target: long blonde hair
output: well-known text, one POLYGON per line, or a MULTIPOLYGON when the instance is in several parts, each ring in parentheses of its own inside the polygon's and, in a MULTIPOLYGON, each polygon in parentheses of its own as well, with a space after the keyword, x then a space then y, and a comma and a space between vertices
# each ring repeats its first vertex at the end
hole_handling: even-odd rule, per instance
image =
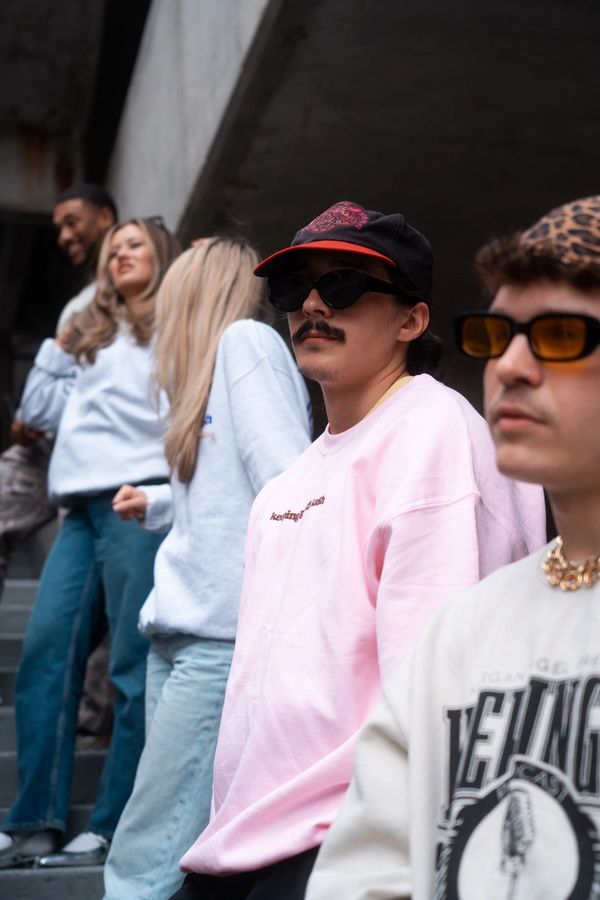
MULTIPOLYGON (((108 267, 111 239, 120 229, 130 224, 136 225, 141 231, 154 259, 154 274, 143 294, 144 299, 155 295, 170 264, 182 252, 177 238, 152 219, 133 218, 116 224, 106 233, 100 250, 97 273, 97 290, 94 298, 89 305, 71 320, 67 330, 69 334, 64 348, 74 354, 79 362, 83 357, 90 363, 94 363, 98 350, 111 344, 116 337, 119 321, 127 318, 126 309, 111 280, 108 267)), ((132 322, 132 331, 138 343, 144 345, 148 344, 154 331, 155 319, 155 303, 150 303, 147 315, 140 321, 132 322)))
POLYGON ((215 237, 204 240, 182 254, 169 270, 160 288, 156 304, 157 326, 156 363, 155 374, 158 387, 165 391, 170 401, 170 422, 165 442, 165 454, 171 469, 183 483, 189 483, 194 474, 219 343, 225 329, 236 320, 257 316, 262 303, 264 282, 251 274, 259 259, 257 253, 245 240, 215 237))

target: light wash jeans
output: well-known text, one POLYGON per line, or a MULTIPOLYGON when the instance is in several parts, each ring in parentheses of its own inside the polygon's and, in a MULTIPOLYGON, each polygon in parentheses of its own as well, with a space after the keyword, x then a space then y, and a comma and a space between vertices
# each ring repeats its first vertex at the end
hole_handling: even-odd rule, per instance
POLYGON ((50 829, 65 830, 69 803, 78 709, 87 658, 108 624, 111 637, 109 672, 115 691, 115 716, 113 733, 94 806, 87 829, 110 839, 131 791, 144 739, 144 695, 148 641, 137 632, 138 612, 152 587, 154 558, 163 536, 145 532, 133 523, 124 523, 112 512, 112 492, 81 500, 67 515, 45 564, 30 621, 26 633, 15 693, 20 793, 0 825, 0 830, 15 831, 50 829))
POLYGON ((234 647, 234 642, 180 636, 153 638, 147 664, 146 707, 147 738, 138 768, 133 791, 116 830, 104 872, 106 900, 166 900, 181 886, 184 876, 178 867, 179 860, 205 827, 209 819, 212 787, 213 763, 227 679, 234 647))

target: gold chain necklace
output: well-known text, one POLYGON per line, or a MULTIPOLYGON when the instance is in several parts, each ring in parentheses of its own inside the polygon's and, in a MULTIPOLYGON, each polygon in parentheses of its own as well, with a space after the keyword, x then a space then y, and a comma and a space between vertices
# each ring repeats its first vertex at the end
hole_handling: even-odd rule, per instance
POLYGON ((558 586, 563 591, 574 591, 583 586, 589 588, 600 580, 600 556, 592 556, 582 561, 568 561, 562 553, 563 539, 558 535, 554 547, 548 551, 542 564, 542 568, 545 574, 547 582, 554 587, 558 586))

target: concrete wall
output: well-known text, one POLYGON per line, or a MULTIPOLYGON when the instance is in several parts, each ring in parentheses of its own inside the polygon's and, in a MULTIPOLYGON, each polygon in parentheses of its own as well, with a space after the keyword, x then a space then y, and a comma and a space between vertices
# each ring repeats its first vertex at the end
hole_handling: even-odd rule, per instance
POLYGON ((71 138, 50 136, 40 129, 21 129, 0 131, 0 211, 12 213, 31 213, 38 214, 50 212, 55 196, 71 183, 81 179, 82 163, 78 142, 71 138))
POLYGON ((55 195, 82 177, 80 134, 87 115, 95 76, 105 0, 2 0, 0 7, 0 216, 13 213, 44 214, 50 212, 55 195))
POLYGON ((225 111, 242 72, 247 54, 270 0, 153 0, 109 167, 108 188, 116 198, 123 216, 162 214, 171 229, 177 228, 222 121, 225 111))
POLYGON ((265 255, 288 241, 297 229, 334 201, 352 199, 372 209, 401 212, 432 241, 436 258, 434 328, 446 342, 446 380, 480 403, 480 370, 453 351, 452 313, 479 302, 480 292, 471 273, 474 252, 489 237, 529 225, 545 211, 572 198, 598 192, 599 81, 600 4, 595 0, 572 4, 561 0, 454 0, 178 0, 154 0, 114 157, 111 181, 124 213, 162 213, 184 240, 231 226, 246 233, 265 255))

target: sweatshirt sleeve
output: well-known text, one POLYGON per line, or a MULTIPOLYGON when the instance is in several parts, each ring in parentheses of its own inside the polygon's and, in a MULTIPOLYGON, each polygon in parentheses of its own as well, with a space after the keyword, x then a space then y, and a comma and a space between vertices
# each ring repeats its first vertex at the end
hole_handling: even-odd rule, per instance
POLYGON ((73 356, 62 350, 54 339, 46 339, 35 357, 34 364, 25 384, 19 412, 20 417, 25 424, 41 431, 57 432, 61 416, 77 375, 78 367, 73 356))
POLYGON ((143 485, 139 487, 146 495, 148 503, 144 519, 140 524, 144 530, 154 532, 167 532, 173 523, 173 497, 171 485, 167 483, 158 485, 143 485))
MULTIPOLYGON (((260 355, 250 369, 230 384, 230 398, 237 448, 253 488, 258 493, 266 483, 286 469, 309 445, 311 427, 308 394, 300 376, 291 360, 288 364, 282 364, 278 358, 283 353, 289 354, 286 348, 275 345, 273 355, 266 353, 260 355)), ((279 336, 275 334, 273 338, 280 342, 279 336)))
POLYGON ((385 695, 361 734, 357 747, 354 775, 340 811, 328 833, 319 854, 308 885, 306 900, 330 900, 337 897, 346 900, 398 900, 411 897, 411 874, 409 862, 409 803, 407 742, 385 695))
POLYGON ((472 494, 451 502, 435 504, 400 513, 378 529, 370 545, 370 563, 373 574, 381 573, 376 598, 376 627, 380 669, 384 680, 404 657, 423 628, 449 597, 480 579, 479 546, 476 509, 479 496, 472 494))

